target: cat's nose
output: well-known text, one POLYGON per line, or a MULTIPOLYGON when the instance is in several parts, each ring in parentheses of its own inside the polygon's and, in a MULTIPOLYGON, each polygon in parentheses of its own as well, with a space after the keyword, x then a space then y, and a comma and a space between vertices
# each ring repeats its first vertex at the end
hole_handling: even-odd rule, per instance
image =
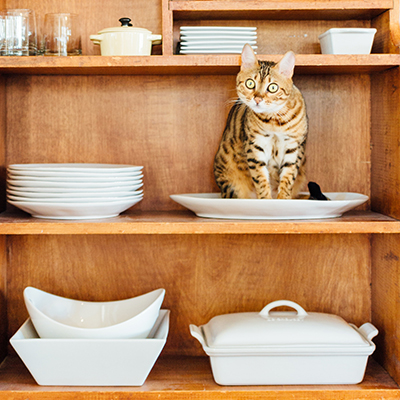
POLYGON ((256 96, 255 98, 254 96, 254 100, 257 105, 261 103, 263 100, 261 97, 256 96))

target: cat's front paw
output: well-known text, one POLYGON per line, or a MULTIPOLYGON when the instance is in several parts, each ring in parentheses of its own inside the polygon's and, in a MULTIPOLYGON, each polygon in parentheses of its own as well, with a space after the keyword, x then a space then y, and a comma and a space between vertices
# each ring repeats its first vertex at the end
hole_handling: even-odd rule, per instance
POLYGON ((291 199, 291 195, 287 193, 283 192, 279 192, 277 196, 277 199, 291 199))
POLYGON ((272 197, 270 193, 265 193, 267 194, 260 194, 256 197, 259 199, 272 199, 272 197))

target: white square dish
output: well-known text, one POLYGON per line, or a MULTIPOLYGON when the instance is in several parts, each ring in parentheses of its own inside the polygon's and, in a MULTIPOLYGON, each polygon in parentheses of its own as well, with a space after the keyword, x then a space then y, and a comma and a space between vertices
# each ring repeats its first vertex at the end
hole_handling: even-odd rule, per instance
POLYGON ((261 385, 356 384, 363 380, 368 357, 376 349, 371 340, 378 332, 372 324, 366 323, 359 328, 347 323, 341 318, 335 315, 319 313, 308 313, 297 304, 289 301, 282 300, 268 304, 260 313, 254 312, 235 313, 216 316, 206 324, 200 327, 190 325, 191 334, 201 343, 205 352, 210 358, 214 380, 221 385, 261 385), (268 312, 278 306, 287 306, 295 308, 297 312, 268 312))
POLYGON ((374 28, 333 28, 328 30, 319 36, 322 54, 370 54, 372 47, 375 34, 377 30, 374 28))
POLYGON ((169 327, 169 310, 160 310, 160 314, 148 338, 144 339, 40 339, 29 318, 9 341, 39 385, 76 386, 142 386, 166 343, 169 327))

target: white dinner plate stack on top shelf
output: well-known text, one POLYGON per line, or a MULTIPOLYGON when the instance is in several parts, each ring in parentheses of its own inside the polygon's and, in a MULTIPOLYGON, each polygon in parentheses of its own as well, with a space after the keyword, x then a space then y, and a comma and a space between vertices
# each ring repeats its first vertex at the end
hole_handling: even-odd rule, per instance
POLYGON ((92 219, 114 217, 131 207, 143 199, 143 179, 142 166, 111 164, 12 164, 7 167, 7 202, 36 217, 56 219, 92 219))
POLYGON ((243 47, 246 43, 252 46, 256 54, 257 44, 257 27, 236 27, 206 26, 182 26, 180 29, 180 45, 179 54, 241 54, 243 47))

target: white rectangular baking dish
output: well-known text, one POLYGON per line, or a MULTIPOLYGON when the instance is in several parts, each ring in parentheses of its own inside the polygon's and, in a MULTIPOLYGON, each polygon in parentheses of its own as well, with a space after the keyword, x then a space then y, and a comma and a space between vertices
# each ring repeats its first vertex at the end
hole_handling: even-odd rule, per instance
POLYGON ((160 310, 160 314, 148 338, 141 339, 40 339, 29 318, 9 341, 39 385, 80 386, 142 386, 166 343, 169 327, 169 310, 160 310))
POLYGON ((347 323, 341 318, 335 315, 319 313, 307 313, 298 304, 288 301, 282 300, 268 304, 260 313, 256 312, 229 314, 214 317, 206 324, 200 327, 190 324, 190 332, 202 345, 205 352, 210 358, 214 380, 221 385, 255 385, 328 384, 354 384, 363 381, 368 357, 376 349, 371 340, 379 332, 372 324, 366 323, 359 328, 347 323), (279 306, 287 306, 295 308, 296 312, 287 311, 270 313, 271 309, 279 306))
POLYGON ((375 33, 378 31, 374 28, 331 28, 319 36, 322 54, 370 54, 374 39, 375 33))

